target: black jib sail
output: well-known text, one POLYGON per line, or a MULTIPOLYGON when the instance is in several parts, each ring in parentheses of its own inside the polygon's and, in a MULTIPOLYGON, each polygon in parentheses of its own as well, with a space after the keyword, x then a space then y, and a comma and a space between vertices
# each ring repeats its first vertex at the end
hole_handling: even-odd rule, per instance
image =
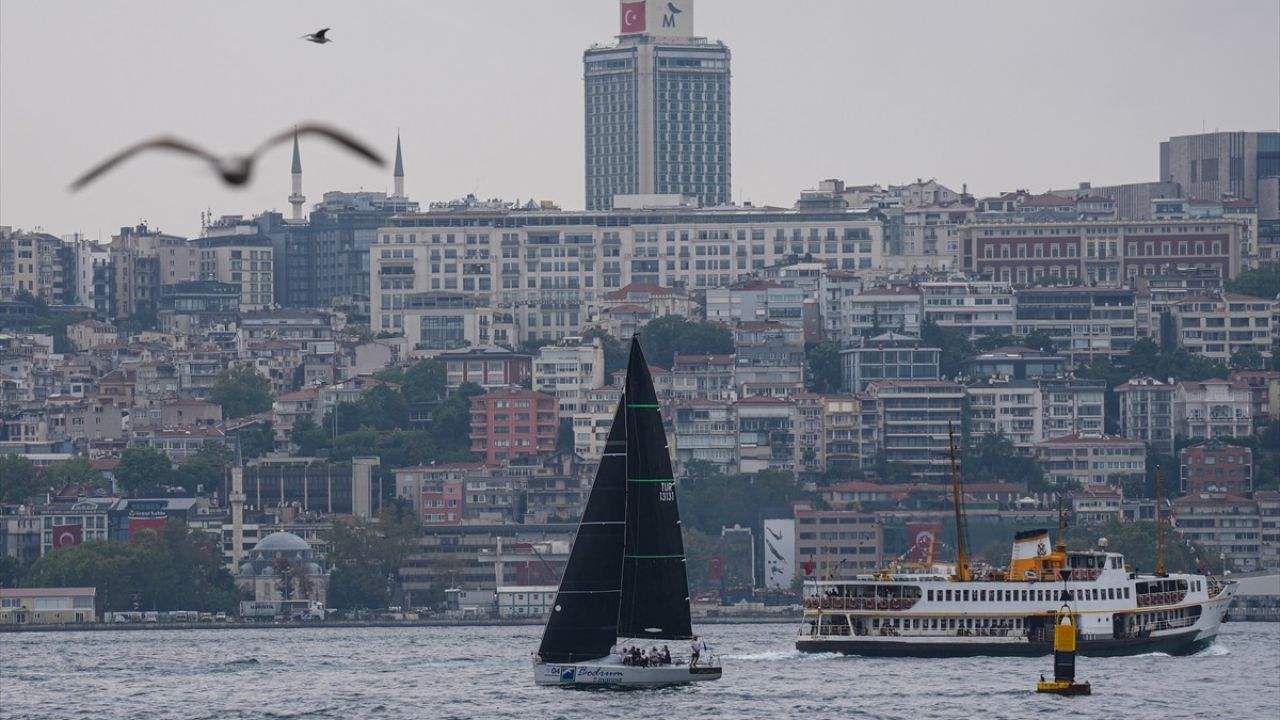
POLYGON ((538 653, 543 661, 556 663, 575 662, 599 658, 608 655, 617 637, 617 622, 621 589, 620 559, 623 553, 623 524, 625 520, 626 486, 626 449, 624 412, 626 401, 625 395, 616 410, 603 455, 582 516, 578 531, 538 653))
POLYGON ((637 339, 632 340, 624 391, 626 438, 626 518, 623 560, 621 605, 617 621, 618 634, 623 637, 662 639, 692 638, 687 577, 673 472, 658 404, 650 373, 637 339))

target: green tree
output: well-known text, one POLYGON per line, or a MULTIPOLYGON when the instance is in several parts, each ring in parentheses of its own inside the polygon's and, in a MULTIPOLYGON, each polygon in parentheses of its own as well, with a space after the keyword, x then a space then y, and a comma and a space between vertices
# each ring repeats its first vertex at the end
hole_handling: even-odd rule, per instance
POLYGON ((195 493, 212 494, 223 485, 226 474, 234 459, 232 452, 227 446, 221 443, 205 443, 198 452, 186 460, 173 474, 174 482, 190 492, 195 493))
POLYGON ((381 512, 376 520, 358 519, 338 520, 325 536, 332 548, 328 557, 334 569, 330 581, 328 604, 336 609, 384 608, 392 603, 399 570, 409 555, 417 549, 420 531, 412 510, 402 503, 393 503, 381 512))
POLYGON ((45 481, 49 486, 57 488, 77 484, 95 488, 105 487, 107 483, 100 473, 94 469, 89 459, 84 457, 76 457, 65 461, 54 463, 44 470, 43 475, 45 481))
POLYGON ((1232 355, 1230 363, 1232 369, 1239 370, 1263 369, 1265 366, 1265 358, 1256 350, 1252 348, 1245 348, 1232 355))
POLYGON ((272 401, 269 381, 250 366, 242 365, 224 369, 216 378, 210 394, 210 399, 222 406, 224 415, 228 419, 239 418, 271 409, 272 401))
POLYGON ((1011 440, 1002 433, 989 433, 980 438, 976 446, 961 465, 962 477, 967 482, 998 481, 1024 482, 1033 490, 1046 488, 1043 471, 1033 459, 1018 454, 1011 440))
POLYGON ((639 332, 647 363, 658 367, 671 368, 676 354, 729 354, 735 351, 733 335, 729 328, 719 323, 702 321, 691 321, 681 316, 669 315, 653 320, 639 332))
POLYGON ((114 471, 115 479, 119 486, 135 496, 139 493, 172 484, 173 476, 172 462, 164 452, 150 448, 131 448, 124 451, 119 462, 114 471))
POLYGON ((1021 344, 1026 347, 1048 353, 1053 353, 1057 351, 1056 345, 1052 337, 1046 332, 1042 330, 1037 330, 1023 338, 1021 344))
POLYGON ((414 364, 403 373, 403 379, 400 383, 403 396, 405 401, 411 404, 438 401, 446 395, 447 378, 444 366, 439 362, 433 359, 424 359, 414 364))
POLYGON ((964 361, 975 354, 967 332, 959 328, 942 327, 930 319, 922 325, 921 338, 926 347, 935 347, 940 349, 940 373, 942 377, 952 378, 962 373, 964 361))
POLYGON ((843 381, 843 372, 840 349, 836 344, 829 341, 824 341, 812 347, 807 354, 807 359, 810 389, 817 393, 835 393, 840 391, 843 381))
POLYGON ((273 450, 275 441, 272 423, 268 421, 259 421, 244 426, 227 434, 230 436, 234 436, 239 444, 240 458, 246 460, 260 457, 273 450))
POLYGON ((747 527, 758 527, 764 517, 790 516, 792 500, 812 497, 796 482, 792 472, 765 470, 754 474, 726 475, 716 470, 698 467, 695 474, 689 473, 679 482, 677 490, 683 526, 718 536, 722 527, 732 527, 735 523, 747 527))
POLYGON ((376 386, 364 392, 357 403, 360 416, 360 425, 367 426, 380 430, 407 429, 408 425, 408 405, 401 393, 386 386, 376 386))
MULTIPOLYGON (((1157 548, 1155 523, 1151 521, 1129 522, 1113 521, 1101 524, 1070 527, 1068 534, 1068 548, 1072 550, 1096 549, 1098 538, 1106 538, 1108 551, 1123 553, 1127 564, 1140 571, 1151 572, 1155 569, 1157 548)), ((1166 572, 1194 572, 1197 568, 1196 559, 1209 560, 1204 551, 1194 545, 1188 547, 1177 531, 1166 523, 1163 531, 1165 552, 1164 557, 1166 572)))
POLYGON ((1224 289, 1230 292, 1266 299, 1274 299, 1280 296, 1280 263, 1268 263, 1241 273, 1224 283, 1224 289))
POLYGON ((587 339, 600 339, 604 356, 606 384, 614 372, 625 369, 628 359, 628 349, 625 343, 620 342, 601 328, 592 328, 582 335, 587 339))
POLYGON ((559 422, 556 443, 556 450, 559 452, 575 452, 575 435, 572 417, 562 417, 559 422))
POLYGON ((77 545, 65 546, 46 553, 33 565, 31 572, 31 584, 36 587, 96 587, 97 612, 132 609, 132 596, 138 591, 136 573, 138 569, 135 550, 130 545, 103 540, 89 540, 77 545))
POLYGON ((316 456, 320 450, 331 446, 330 436, 309 417, 303 417, 294 423, 289 440, 298 447, 298 455, 303 457, 316 456))
POLYGON ((32 462, 25 457, 15 454, 2 454, 0 458, 0 501, 13 504, 26 503, 29 497, 40 492, 44 484, 37 480, 32 462))

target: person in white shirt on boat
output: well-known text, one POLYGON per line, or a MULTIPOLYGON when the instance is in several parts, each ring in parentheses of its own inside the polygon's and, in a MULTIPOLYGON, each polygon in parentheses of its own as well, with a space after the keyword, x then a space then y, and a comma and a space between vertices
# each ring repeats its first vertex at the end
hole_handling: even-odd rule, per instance
POLYGON ((699 660, 702 646, 697 637, 698 636, 694 636, 691 642, 691 658, 689 664, 689 668, 696 668, 699 660))

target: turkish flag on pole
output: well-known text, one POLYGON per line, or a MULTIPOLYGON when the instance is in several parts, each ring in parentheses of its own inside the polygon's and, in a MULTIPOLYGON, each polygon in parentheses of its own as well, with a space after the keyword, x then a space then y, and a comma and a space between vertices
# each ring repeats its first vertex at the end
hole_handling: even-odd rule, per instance
POLYGON ((621 27, 620 34, 628 34, 644 32, 646 28, 645 7, 645 0, 641 0, 634 2, 620 2, 621 16, 621 27))
POLYGON ((83 538, 81 525, 55 525, 52 529, 53 548, 56 549, 65 546, 76 545, 81 544, 83 538))

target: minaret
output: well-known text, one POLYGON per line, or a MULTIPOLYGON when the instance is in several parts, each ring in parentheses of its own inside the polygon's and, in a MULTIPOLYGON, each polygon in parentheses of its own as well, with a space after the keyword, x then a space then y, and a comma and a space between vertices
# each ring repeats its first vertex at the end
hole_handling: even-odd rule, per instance
POLYGON ((298 223, 303 222, 303 206, 306 200, 302 193, 302 172, 297 134, 295 129, 293 147, 292 170, 292 192, 288 199, 292 207, 292 213, 290 221, 298 223))
POLYGON ((400 138, 398 131, 394 170, 394 190, 393 197, 399 199, 405 198, 404 189, 404 174, 400 138))

